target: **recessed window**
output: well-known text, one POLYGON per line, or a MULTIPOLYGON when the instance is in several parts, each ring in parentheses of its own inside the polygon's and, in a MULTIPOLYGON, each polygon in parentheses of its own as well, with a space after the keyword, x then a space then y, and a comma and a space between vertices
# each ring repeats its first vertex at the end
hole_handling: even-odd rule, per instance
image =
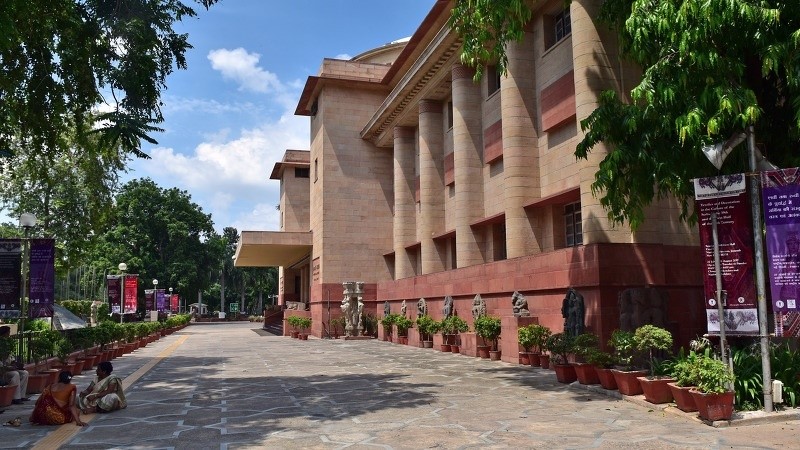
POLYGON ((487 66, 487 97, 491 96, 494 93, 500 89, 501 75, 500 71, 498 70, 497 66, 487 66))
POLYGON ((571 247, 581 245, 583 244, 582 237, 582 228, 581 207, 580 202, 577 202, 564 205, 565 242, 567 247, 571 247))
POLYGON ((314 181, 316 182, 318 179, 318 160, 319 159, 315 158, 314 163, 314 181))
POLYGON ((310 169, 306 167, 307 168, 295 168, 295 178, 309 178, 310 174, 310 169))
POLYGON ((452 129, 453 125, 453 104, 450 100, 447 104, 447 127, 448 129, 452 129))
POLYGON ((556 44, 571 34, 571 21, 569 7, 553 15, 546 15, 544 19, 545 49, 548 49, 556 44))

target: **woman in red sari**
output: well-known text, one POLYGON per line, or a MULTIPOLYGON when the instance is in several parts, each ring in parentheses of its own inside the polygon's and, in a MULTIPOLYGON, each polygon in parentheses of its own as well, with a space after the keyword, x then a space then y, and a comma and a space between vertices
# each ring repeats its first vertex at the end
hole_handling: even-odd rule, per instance
POLYGON ((59 373, 59 381, 45 388, 36 403, 33 411, 29 420, 32 424, 49 425, 61 425, 75 421, 76 425, 81 426, 86 424, 80 420, 80 413, 76 405, 76 386, 70 383, 72 377, 72 373, 68 371, 63 371, 59 373))

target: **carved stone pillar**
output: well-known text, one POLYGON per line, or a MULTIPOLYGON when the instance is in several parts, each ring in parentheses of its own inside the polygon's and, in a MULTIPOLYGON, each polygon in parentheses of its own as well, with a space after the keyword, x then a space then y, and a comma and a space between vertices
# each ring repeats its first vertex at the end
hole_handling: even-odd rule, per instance
POLYGON ((443 164, 444 144, 442 103, 428 99, 419 102, 419 138, 420 206, 420 222, 419 227, 421 243, 421 264, 422 274, 444 271, 443 252, 439 251, 432 237, 436 234, 444 231, 444 169, 443 164))
POLYGON ((395 254, 395 279, 399 279, 414 276, 414 264, 404 247, 416 241, 415 200, 415 179, 414 175, 415 149, 415 129, 408 127, 395 127, 394 132, 394 208, 393 231, 393 247, 395 254))
POLYGON ((457 267, 465 267, 483 263, 483 236, 473 232, 469 224, 483 217, 482 141, 482 98, 479 84, 473 81, 474 69, 457 64, 452 67, 453 134, 454 150, 455 213, 456 249, 457 267))

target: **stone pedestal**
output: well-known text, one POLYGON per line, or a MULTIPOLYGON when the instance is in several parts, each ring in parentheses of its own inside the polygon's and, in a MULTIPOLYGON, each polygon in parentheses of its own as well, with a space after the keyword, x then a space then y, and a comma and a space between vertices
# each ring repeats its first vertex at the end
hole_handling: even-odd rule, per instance
POLYGON ((461 344, 460 349, 460 353, 468 356, 477 357, 477 343, 478 339, 475 332, 464 332, 460 334, 461 344))
POLYGON ((518 328, 532 324, 538 324, 538 318, 529 316, 525 317, 509 316, 505 316, 501 318, 501 334, 499 342, 499 348, 502 352, 501 356, 501 360, 507 362, 515 364, 519 364, 519 352, 524 350, 519 346, 518 339, 518 328))
POLYGON ((416 328, 409 328, 408 333, 408 345, 414 347, 421 347, 421 343, 420 339, 419 332, 416 328))

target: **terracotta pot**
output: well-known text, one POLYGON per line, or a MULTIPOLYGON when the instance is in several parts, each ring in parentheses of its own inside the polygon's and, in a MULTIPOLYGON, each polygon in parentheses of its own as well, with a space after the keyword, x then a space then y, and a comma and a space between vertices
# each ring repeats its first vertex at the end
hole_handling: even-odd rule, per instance
POLYGON ((498 351, 489 350, 489 359, 493 361, 499 361, 501 358, 501 351, 498 350, 498 351))
POLYGON ((618 389, 621 394, 630 396, 637 395, 641 395, 643 392, 641 385, 638 379, 640 377, 646 376, 649 372, 645 370, 625 371, 616 369, 611 369, 618 387, 618 389))
POLYGON ((478 357, 486 359, 487 358, 489 358, 489 346, 477 346, 477 353, 478 357))
POLYGON ((677 407, 684 412, 694 412, 698 410, 693 397, 689 391, 695 388, 693 386, 685 387, 679 386, 673 382, 669 382, 668 386, 671 392, 677 407))
POLYGON ((422 341, 422 347, 425 348, 432 348, 433 346, 433 341, 422 341))
POLYGON ((530 352, 519 352, 519 364, 526 365, 530 365, 530 352))
POLYGON ((47 385, 53 384, 54 383, 58 381, 58 375, 61 371, 58 369, 44 369, 39 371, 40 374, 47 374, 48 378, 47 381, 47 385))
POLYGON ((540 363, 540 367, 544 369, 550 369, 550 355, 548 354, 541 354, 539 357, 540 363))
POLYGON ((307 334, 304 333, 299 335, 300 340, 308 340, 308 334, 307 334))
POLYGON ((292 338, 298 338, 299 336, 299 332, 297 331, 291 331, 290 333, 292 338))
POLYGON ((85 360, 79 359, 74 361, 72 372, 74 376, 76 376, 81 375, 81 374, 83 370, 83 361, 85 360))
POLYGON ((615 378, 612 372, 612 369, 599 367, 594 367, 601 385, 604 389, 611 390, 617 390, 618 388, 615 378))
POLYGON ((440 350, 443 352, 451 352, 451 345, 449 344, 441 344, 440 346, 440 350))
POLYGON ((575 363, 574 367, 579 383, 583 385, 590 385, 599 384, 600 381, 594 366, 590 364, 586 363, 575 363))
POLYGON ((399 339, 399 344, 404 345, 408 345, 408 337, 406 336, 400 336, 399 339))
POLYGON ((656 404, 668 403, 673 401, 673 396, 671 391, 667 384, 676 380, 674 378, 666 377, 656 377, 650 378, 646 376, 638 378, 646 401, 656 404))
POLYGON ((26 394, 37 394, 41 393, 48 384, 50 377, 50 373, 38 373, 34 374, 29 374, 26 394))
POLYGON ((451 344, 451 352, 456 354, 460 353, 460 347, 459 345, 451 344))
POLYGON ((730 420, 733 412, 734 392, 730 391, 720 394, 703 393, 692 388, 691 394, 694 399, 700 418, 710 421, 730 420))
POLYGON ((529 361, 531 366, 536 367, 540 367, 541 364, 540 359, 540 353, 530 353, 529 356, 529 361))
POLYGON ((13 397, 17 386, 9 385, 4 386, 0 386, 0 407, 4 407, 9 406, 12 404, 13 397))
POLYGON ((577 376, 575 368, 572 364, 555 364, 554 368, 556 375, 557 381, 560 383, 569 384, 577 380, 577 376))

